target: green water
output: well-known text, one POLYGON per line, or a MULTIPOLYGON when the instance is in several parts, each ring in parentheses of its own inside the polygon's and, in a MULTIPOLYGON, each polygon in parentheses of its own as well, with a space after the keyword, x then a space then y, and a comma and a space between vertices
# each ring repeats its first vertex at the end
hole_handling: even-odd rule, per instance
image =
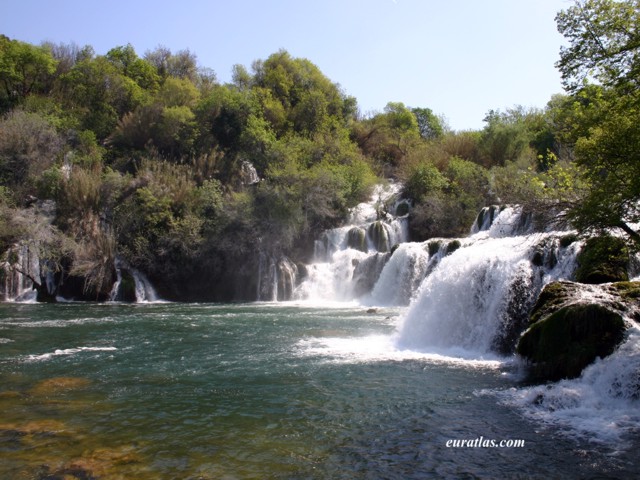
POLYGON ((478 390, 510 388, 516 382, 503 364, 495 362, 451 362, 410 352, 393 352, 393 337, 401 309, 381 309, 371 314, 361 307, 326 308, 281 304, 215 305, 179 304, 117 305, 24 305, 0 304, 0 479, 110 478, 141 479, 292 478, 346 479, 359 478, 551 478, 602 475, 623 478, 638 465, 624 455, 613 458, 599 448, 566 440, 524 419, 489 396, 475 394, 478 390), (447 449, 447 439, 478 438, 525 439, 524 449, 447 449))

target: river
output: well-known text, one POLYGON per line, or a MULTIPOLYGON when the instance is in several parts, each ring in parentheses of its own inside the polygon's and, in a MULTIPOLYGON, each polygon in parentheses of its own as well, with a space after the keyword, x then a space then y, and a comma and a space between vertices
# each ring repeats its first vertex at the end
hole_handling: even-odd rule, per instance
POLYGON ((546 422, 517 407, 518 398, 534 391, 522 384, 519 368, 512 358, 481 356, 471 359, 407 349, 397 339, 406 307, 382 307, 371 309, 351 303, 276 302, 228 305, 159 303, 153 304, 0 304, 0 479, 105 478, 166 479, 271 478, 302 479, 523 478, 631 478, 640 471, 638 423, 627 411, 628 426, 620 424, 614 435, 603 436, 558 422, 546 422), (515 441, 524 445, 501 448, 498 443, 515 441), (464 448, 451 446, 460 439, 470 442, 464 448))

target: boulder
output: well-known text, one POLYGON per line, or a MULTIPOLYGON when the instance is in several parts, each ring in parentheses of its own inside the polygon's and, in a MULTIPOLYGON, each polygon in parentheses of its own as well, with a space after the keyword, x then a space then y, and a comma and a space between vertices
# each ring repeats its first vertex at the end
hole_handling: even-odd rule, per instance
POLYGON ((518 343, 517 352, 523 357, 531 362, 531 373, 534 378, 542 380, 555 380, 578 377, 584 368, 593 362, 596 358, 609 356, 622 340, 626 327, 621 315, 602 305, 589 303, 585 304, 576 303, 566 306, 537 322, 525 332, 518 343))
POLYGON ((529 362, 531 376, 535 379, 544 381, 578 377, 585 368, 599 357, 603 358, 611 354, 622 341, 627 327, 623 315, 629 318, 636 318, 640 309, 640 282, 623 282, 600 286, 583 285, 571 282, 553 282, 544 288, 530 314, 530 326, 520 338, 516 349, 518 354, 529 362))

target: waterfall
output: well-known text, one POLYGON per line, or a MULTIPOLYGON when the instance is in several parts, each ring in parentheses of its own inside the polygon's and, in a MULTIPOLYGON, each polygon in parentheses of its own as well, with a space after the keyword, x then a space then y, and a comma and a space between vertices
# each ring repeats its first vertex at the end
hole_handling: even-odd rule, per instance
POLYGON ((275 301, 290 300, 293 296, 298 273, 297 266, 290 259, 283 255, 278 257, 259 252, 258 269, 257 294, 258 301, 275 301))
POLYGON ((121 301, 134 301, 137 303, 150 303, 159 301, 160 299, 149 279, 140 271, 130 266, 120 257, 116 257, 114 264, 116 272, 116 280, 113 285, 110 294, 110 302, 121 301))
POLYGON ((561 381, 556 383, 496 391, 480 392, 486 394, 496 396, 502 404, 516 408, 529 418, 544 425, 558 427, 560 433, 569 437, 582 438, 594 443, 609 442, 620 442, 625 435, 636 435, 640 421, 640 411, 637 404, 640 399, 640 383, 638 377, 640 370, 640 329, 636 324, 631 322, 626 338, 613 354, 603 359, 599 359, 584 370, 579 378, 561 381))
POLYGON ((402 243, 395 251, 382 270, 370 296, 366 303, 381 305, 408 305, 413 293, 417 290, 427 273, 430 258, 428 245, 420 243, 402 243))
POLYGON ((258 183, 260 179, 256 170, 254 166, 250 161, 244 160, 241 164, 240 174, 241 180, 242 185, 252 185, 258 183))
POLYGON ((391 182, 388 184, 376 186, 369 200, 358 205, 349 212, 346 225, 325 231, 314 245, 314 263, 306 266, 307 274, 306 279, 295 289, 294 298, 298 299, 347 301, 362 297, 370 292, 388 260, 392 258, 391 251, 408 240, 407 209, 407 201, 397 199, 402 187, 398 184, 391 182), (396 216, 401 212, 405 216, 396 216))
POLYGON ((478 356, 512 352, 519 335, 526 325, 528 312, 545 283, 556 280, 570 279, 575 269, 575 259, 580 243, 576 243, 562 248, 560 239, 567 232, 550 232, 511 236, 516 232, 528 227, 517 208, 504 208, 490 225, 484 224, 482 230, 468 238, 459 240, 460 247, 440 261, 422 283, 400 325, 397 343, 400 349, 457 351, 462 355, 478 356))
POLYGON ((135 285, 135 292, 136 302, 140 303, 145 302, 155 302, 159 300, 158 296, 153 286, 147 277, 141 272, 135 269, 131 268, 130 272, 133 278, 135 285))
MULTIPOLYGON (((36 249, 31 248, 26 242, 12 246, 7 253, 7 260, 0 265, 0 273, 2 280, 0 293, 2 297, 3 301, 26 302, 35 301, 37 295, 32 281, 29 277, 39 279, 41 270, 39 257, 36 249)), ((47 287, 52 284, 52 292, 55 288, 53 282, 48 279, 49 275, 47 275, 47 287)))

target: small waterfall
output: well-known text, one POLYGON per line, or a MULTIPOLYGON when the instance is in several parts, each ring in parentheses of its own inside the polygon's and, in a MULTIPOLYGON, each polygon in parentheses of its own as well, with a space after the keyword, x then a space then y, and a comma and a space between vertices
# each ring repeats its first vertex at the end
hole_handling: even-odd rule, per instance
POLYGON ((427 274, 430 258, 428 246, 422 243, 402 243, 395 251, 384 267, 367 302, 378 305, 408 305, 413 295, 427 274))
POLYGON ((123 260, 117 256, 114 265, 116 272, 116 280, 113 285, 110 294, 110 302, 121 301, 135 301, 137 303, 145 303, 156 302, 160 300, 150 280, 141 272, 136 269, 131 267, 123 260))
POLYGON ((299 299, 332 300, 344 301, 359 298, 371 291, 385 264, 391 256, 390 251, 408 240, 407 209, 407 202, 397 198, 401 189, 400 184, 390 183, 376 186, 369 201, 359 204, 351 210, 346 225, 325 231, 314 245, 314 263, 306 267, 308 275, 305 280, 295 291, 294 298, 299 299), (398 217, 394 215, 400 210, 405 216, 398 217))
POLYGON ((256 170, 254 166, 250 161, 244 160, 241 164, 240 174, 241 180, 240 180, 243 185, 252 185, 260 182, 260 179, 256 170))
POLYGON ((478 214, 474 223, 471 229, 471 234, 477 233, 481 231, 485 231, 489 230, 495 218, 499 212, 500 207, 496 205, 486 207, 482 208, 478 214))
POLYGON ((354 280, 354 273, 358 265, 370 256, 376 255, 376 252, 371 255, 351 248, 335 252, 331 258, 332 262, 319 262, 307 266, 307 277, 304 282, 296 288, 294 298, 301 300, 311 299, 315 300, 346 301, 354 299, 358 284, 354 280))
POLYGON ((533 232, 533 214, 522 212, 522 207, 518 206, 503 206, 494 205, 482 208, 471 228, 470 233, 475 234, 488 231, 492 237, 522 235, 533 232))
POLYGON ((290 259, 283 255, 279 257, 270 256, 261 251, 259 255, 258 267, 257 301, 280 301, 289 300, 293 298, 298 272, 297 266, 290 259))
MULTIPOLYGON (((40 279, 40 261, 36 249, 31 248, 27 243, 15 245, 7 251, 7 260, 0 267, 0 272, 2 280, 1 284, 2 288, 1 292, 3 301, 26 302, 35 301, 37 295, 31 278, 40 279)), ((52 284, 51 293, 56 289, 53 280, 49 281, 49 275, 47 275, 47 287, 52 284)))
POLYGON ((135 285, 135 294, 137 303, 150 302, 155 302, 159 300, 158 296, 153 286, 147 277, 141 272, 135 269, 131 268, 130 272, 133 278, 135 285))
POLYGON ((123 261, 118 257, 116 257, 114 264, 115 269, 116 273, 116 280, 113 285, 110 294, 110 302, 118 301, 121 294, 120 290, 123 278, 122 273, 122 269, 123 261))
POLYGON ((560 433, 570 437, 585 438, 594 443, 624 441, 625 435, 637 435, 638 427, 640 423, 640 382, 638 376, 640 369, 640 328, 633 323, 627 333, 626 338, 613 354, 588 366, 579 378, 550 384, 488 392, 486 394, 495 395, 502 404, 517 408, 526 416, 545 425, 557 427, 560 433))

